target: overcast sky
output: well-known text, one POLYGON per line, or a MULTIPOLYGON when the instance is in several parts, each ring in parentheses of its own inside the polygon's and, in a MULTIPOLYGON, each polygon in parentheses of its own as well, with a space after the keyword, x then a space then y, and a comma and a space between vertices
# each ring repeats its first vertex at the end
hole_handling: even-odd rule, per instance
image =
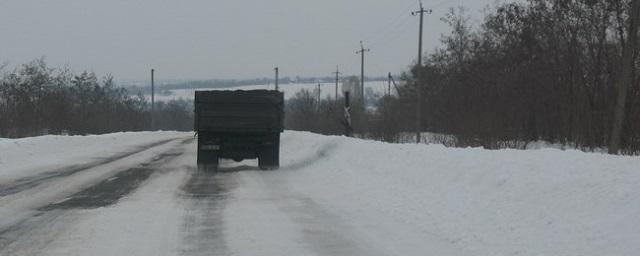
MULTIPOLYGON (((345 74, 359 74, 359 56, 355 54, 361 39, 371 52, 366 55, 366 76, 382 76, 389 72, 402 72, 417 56, 418 18, 409 14, 419 6, 416 0, 176 0, 0 0, 0 63, 8 63, 11 68, 44 55, 50 67, 67 65, 74 71, 89 70, 100 74, 111 73, 118 79, 142 80, 148 78, 149 69, 155 68, 158 79, 187 79, 272 77, 274 66, 280 66, 281 76, 319 76, 330 75, 338 65, 345 74)), ((424 48, 427 53, 439 44, 440 34, 447 33, 448 27, 440 20, 451 6, 466 6, 477 21, 481 18, 480 11, 495 0, 424 0, 425 8, 433 8, 433 14, 425 17, 424 48)))

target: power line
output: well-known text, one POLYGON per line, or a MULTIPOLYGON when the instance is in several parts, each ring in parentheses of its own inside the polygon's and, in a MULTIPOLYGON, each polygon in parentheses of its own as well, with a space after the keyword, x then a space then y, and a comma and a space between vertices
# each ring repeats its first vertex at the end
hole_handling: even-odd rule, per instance
POLYGON ((366 41, 370 42, 371 46, 375 44, 379 41, 381 36, 385 36, 390 33, 396 31, 399 26, 405 25, 408 20, 411 20, 404 14, 413 8, 413 3, 412 3, 395 16, 396 18, 392 20, 392 22, 386 24, 380 27, 383 29, 375 31, 371 37, 365 38, 366 41))
MULTIPOLYGON (((409 10, 413 8, 414 3, 410 3, 402 12, 395 16, 396 18, 383 26, 380 26, 384 29, 379 30, 374 33, 374 36, 366 38, 366 41, 370 42, 370 47, 379 46, 378 44, 382 42, 386 42, 387 38, 393 38, 390 40, 395 40, 393 36, 388 35, 397 35, 398 29, 401 28, 405 28, 400 35, 406 31, 406 26, 411 19, 406 14, 409 10)), ((452 2, 449 0, 444 0, 428 6, 428 9, 434 9, 443 5, 452 2)))
MULTIPOLYGON (((413 7, 413 3, 410 4, 405 7, 407 8, 403 8, 402 12, 397 15, 395 19, 393 19, 389 22, 382 26, 379 26, 383 29, 378 30, 370 36, 366 37, 364 41, 369 41, 373 39, 379 40, 379 37, 388 34, 396 29, 398 21, 402 22, 401 26, 406 23, 408 19, 407 19, 406 15, 400 15, 409 11, 413 7)), ((342 60, 337 63, 344 68, 342 72, 345 75, 353 74, 352 69, 356 64, 355 63, 356 60, 352 58, 347 55, 344 56, 342 60)))
MULTIPOLYGON (((388 45, 393 42, 397 41, 402 34, 408 33, 406 32, 412 28, 408 25, 411 20, 410 17, 405 14, 410 11, 415 2, 411 1, 398 15, 394 15, 395 18, 390 19, 390 22, 386 23, 377 30, 369 37, 365 37, 365 41, 370 42, 369 46, 372 48, 388 45)), ((354 65, 355 60, 351 58, 346 58, 338 63, 347 64, 349 65, 341 65, 345 67, 343 71, 346 74, 352 74, 351 69, 354 65)), ((451 2, 449 0, 443 0, 429 5, 429 8, 436 8, 451 2)), ((377 63, 371 62, 372 68, 376 69, 383 70, 377 63)))

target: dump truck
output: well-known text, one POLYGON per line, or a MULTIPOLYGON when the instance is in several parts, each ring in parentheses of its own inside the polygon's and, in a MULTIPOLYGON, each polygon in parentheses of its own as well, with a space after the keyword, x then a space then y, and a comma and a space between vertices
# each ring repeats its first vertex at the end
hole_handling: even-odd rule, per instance
POLYGON ((202 168, 217 170, 221 158, 239 161, 246 159, 258 159, 259 168, 265 170, 279 168, 279 156, 280 134, 284 128, 284 94, 278 91, 270 90, 251 90, 217 91, 195 91, 195 107, 194 126, 197 136, 197 165, 202 168))

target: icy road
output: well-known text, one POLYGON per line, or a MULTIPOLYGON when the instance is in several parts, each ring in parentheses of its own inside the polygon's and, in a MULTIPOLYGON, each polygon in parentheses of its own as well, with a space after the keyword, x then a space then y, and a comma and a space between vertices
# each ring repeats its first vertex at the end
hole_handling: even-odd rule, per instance
POLYGON ((284 132, 281 144, 281 170, 260 172, 255 161, 223 162, 219 173, 198 171, 195 166, 195 142, 190 133, 148 132, 77 137, 49 136, 20 139, 0 139, 0 255, 638 255, 640 243, 640 159, 551 149, 520 151, 512 150, 452 149, 434 145, 397 145, 297 132, 284 132))

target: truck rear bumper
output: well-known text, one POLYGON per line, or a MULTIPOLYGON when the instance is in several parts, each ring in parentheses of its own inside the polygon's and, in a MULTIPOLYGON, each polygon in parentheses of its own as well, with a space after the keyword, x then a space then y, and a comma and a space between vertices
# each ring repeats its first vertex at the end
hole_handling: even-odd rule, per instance
POLYGON ((261 151, 266 147, 273 147, 275 140, 279 140, 279 133, 236 133, 202 132, 198 132, 198 164, 215 162, 211 158, 221 158, 232 159, 236 161, 240 161, 246 159, 253 159, 258 158, 261 151))

